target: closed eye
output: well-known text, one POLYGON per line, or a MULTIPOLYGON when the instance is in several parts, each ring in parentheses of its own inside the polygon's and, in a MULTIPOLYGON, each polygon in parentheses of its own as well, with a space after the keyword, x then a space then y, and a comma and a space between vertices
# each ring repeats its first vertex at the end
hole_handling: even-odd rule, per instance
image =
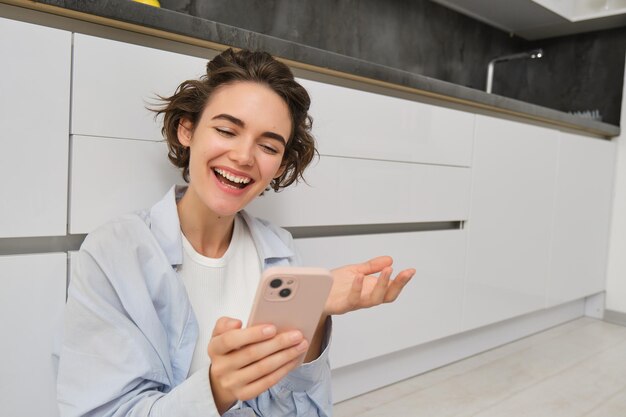
POLYGON ((222 128, 217 128, 216 126, 215 130, 222 136, 227 137, 232 137, 236 134, 235 133, 229 130, 222 128))
POLYGON ((278 154, 279 152, 279 151, 272 147, 268 145, 260 145, 263 150, 273 155, 278 154))

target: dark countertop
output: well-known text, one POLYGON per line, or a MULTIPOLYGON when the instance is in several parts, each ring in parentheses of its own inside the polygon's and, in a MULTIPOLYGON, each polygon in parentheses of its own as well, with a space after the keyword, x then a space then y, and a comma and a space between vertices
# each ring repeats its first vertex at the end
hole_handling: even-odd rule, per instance
MULTIPOLYGON (((162 8, 156 8, 127 0, 92 1, 86 0, 42 0, 40 1, 9 1, 7 2, 32 8, 35 3, 51 6, 55 6, 104 18, 212 42, 221 45, 265 50, 278 57, 306 65, 308 69, 318 70, 336 75, 352 75, 361 80, 367 79, 386 85, 390 83, 406 91, 437 99, 490 111, 498 112, 606 137, 618 136, 621 129, 617 126, 572 115, 564 112, 477 90, 350 57, 246 30, 162 8)), ((50 12, 53 8, 43 9, 50 12)))

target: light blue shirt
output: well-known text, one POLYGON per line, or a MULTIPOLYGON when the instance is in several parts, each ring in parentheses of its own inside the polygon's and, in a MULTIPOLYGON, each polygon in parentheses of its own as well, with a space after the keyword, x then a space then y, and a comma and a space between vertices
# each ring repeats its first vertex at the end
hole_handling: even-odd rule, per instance
MULTIPOLYGON (((183 249, 176 201, 185 191, 184 187, 173 187, 164 198, 147 211, 121 217, 99 228, 87 236, 75 260, 64 317, 64 332, 61 346, 57 384, 58 400, 61 416, 119 416, 210 417, 218 415, 212 396, 207 367, 187 376, 198 334, 198 325, 184 286, 176 271, 182 260, 183 249)), ((277 384, 256 398, 239 404, 224 415, 229 417, 242 416, 332 416, 330 372, 328 356, 329 319, 322 354, 315 361, 299 366, 277 384)), ((298 261, 291 236, 287 231, 241 212, 249 228, 264 268, 281 265, 297 265, 298 261)))

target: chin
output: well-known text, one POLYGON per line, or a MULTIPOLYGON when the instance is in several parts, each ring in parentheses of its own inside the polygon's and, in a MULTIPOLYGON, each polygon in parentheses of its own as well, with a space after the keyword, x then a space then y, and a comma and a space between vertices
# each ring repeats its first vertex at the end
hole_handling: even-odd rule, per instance
POLYGON ((233 216, 243 209, 243 207, 236 205, 223 205, 207 204, 206 206, 209 211, 220 217, 226 217, 233 216))
POLYGON ((248 202, 245 204, 207 204, 208 209, 220 217, 224 217, 233 216, 246 207, 250 203, 248 202))

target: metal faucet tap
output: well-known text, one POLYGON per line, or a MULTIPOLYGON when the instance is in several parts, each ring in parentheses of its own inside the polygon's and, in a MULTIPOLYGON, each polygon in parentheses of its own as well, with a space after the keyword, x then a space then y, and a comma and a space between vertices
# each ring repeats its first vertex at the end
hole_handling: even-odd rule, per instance
POLYGON ((519 53, 507 55, 495 58, 490 61, 488 67, 486 89, 487 94, 492 92, 492 83, 494 70, 494 66, 496 63, 508 61, 516 59, 537 59, 543 56, 543 49, 536 49, 530 51, 519 53))

